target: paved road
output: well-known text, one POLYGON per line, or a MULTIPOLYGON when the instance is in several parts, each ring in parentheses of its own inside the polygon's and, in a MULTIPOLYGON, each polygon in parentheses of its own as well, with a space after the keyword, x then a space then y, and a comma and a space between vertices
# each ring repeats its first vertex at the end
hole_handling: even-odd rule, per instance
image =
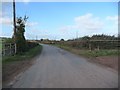
POLYGON ((11 84, 13 88, 111 88, 118 87, 118 76, 117 72, 111 69, 98 65, 94 63, 89 62, 83 58, 81 58, 76 55, 70 53, 59 48, 52 46, 47 45, 43 45, 43 50, 41 54, 37 59, 33 65, 27 70, 23 73, 20 74, 11 84))

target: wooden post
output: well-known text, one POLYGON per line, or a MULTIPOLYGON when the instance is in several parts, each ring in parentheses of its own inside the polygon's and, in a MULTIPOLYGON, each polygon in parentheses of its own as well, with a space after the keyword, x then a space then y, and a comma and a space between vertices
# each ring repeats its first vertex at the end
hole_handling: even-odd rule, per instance
POLYGON ((99 46, 98 44, 97 49, 99 52, 99 46))
POLYGON ((4 45, 3 52, 3 56, 5 56, 5 44, 2 45, 4 45))
POLYGON ((89 49, 91 52, 91 43, 89 43, 89 49))
POLYGON ((14 44, 15 46, 15 53, 16 55, 17 51, 16 43, 14 44))
POLYGON ((11 42, 10 44, 10 55, 12 54, 11 51, 12 53, 11 42))
POLYGON ((6 48, 4 43, 4 57, 6 54, 6 48))

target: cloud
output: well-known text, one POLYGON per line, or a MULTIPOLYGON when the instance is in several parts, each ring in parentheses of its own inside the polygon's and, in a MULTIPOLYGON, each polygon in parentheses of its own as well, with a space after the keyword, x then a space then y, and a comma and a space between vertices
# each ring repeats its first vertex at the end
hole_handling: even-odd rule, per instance
MULTIPOLYGON (((0 24, 7 25, 12 25, 13 23, 13 19, 8 17, 0 17, 0 24)), ((38 25, 38 22, 26 22, 26 26, 31 27, 38 25)))
POLYGON ((4 14, 0 12, 0 17, 4 16, 2 15, 4 14))
POLYGON ((26 32, 25 35, 27 38, 34 39, 36 39, 36 35, 38 39, 43 38, 49 38, 49 39, 53 36, 54 36, 52 32, 52 34, 48 31, 50 30, 45 29, 41 29, 34 28, 30 29, 26 29, 27 34, 26 32))
POLYGON ((120 20, 117 20, 120 19, 120 18, 117 17, 119 16, 116 15, 114 16, 107 16, 106 19, 107 20, 111 22, 114 22, 114 24, 118 24, 118 21, 120 24, 120 20))
POLYGON ((70 32, 73 33, 77 31, 77 33, 78 31, 80 36, 88 35, 99 34, 104 34, 102 33, 107 34, 111 34, 109 35, 117 34, 118 32, 118 23, 120 26, 120 17, 119 19, 117 15, 113 16, 108 16, 104 18, 97 17, 90 13, 84 15, 82 15, 74 18, 73 21, 74 21, 72 25, 67 25, 60 28, 58 29, 63 32, 60 33, 66 33, 70 32))
POLYGON ((0 24, 8 25, 12 25, 12 21, 13 23, 12 18, 9 17, 8 14, 9 16, 8 12, 4 11, 3 10, 0 14, 0 24))
POLYGON ((80 16, 74 18, 74 25, 68 25, 61 28, 59 29, 63 31, 66 30, 75 30, 73 29, 78 30, 83 30, 87 31, 94 30, 99 30, 103 28, 104 24, 98 17, 93 17, 93 14, 90 13, 80 16))
POLYGON ((113 15, 115 16, 108 16, 106 17, 106 21, 108 21, 108 26, 109 24, 108 28, 109 32, 107 32, 115 35, 119 34, 118 33, 118 27, 120 24, 120 20, 118 19, 120 19, 118 15, 113 15))
POLYGON ((27 4, 32 0, 21 0, 26 4, 27 4))
POLYGON ((11 25, 12 25, 12 19, 7 17, 0 17, 0 24, 11 25))
POLYGON ((114 21, 118 20, 118 16, 117 15, 115 16, 107 16, 106 19, 109 20, 114 21))
POLYGON ((75 16, 74 22, 75 20, 75 24, 78 29, 91 30, 98 30, 102 29, 103 25, 103 22, 101 21, 100 20, 98 17, 93 17, 93 15, 91 14, 87 14, 82 16, 76 17, 75 16))
POLYGON ((21 0, 24 2, 30 2, 32 0, 21 0))
POLYGON ((30 26, 29 27, 38 25, 38 22, 28 22, 27 21, 26 26, 30 26))

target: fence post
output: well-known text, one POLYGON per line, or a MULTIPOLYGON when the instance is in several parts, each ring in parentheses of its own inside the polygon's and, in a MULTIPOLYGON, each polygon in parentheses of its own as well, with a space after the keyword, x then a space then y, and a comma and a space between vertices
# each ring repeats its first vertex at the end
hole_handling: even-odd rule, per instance
POLYGON ((17 49, 16 44, 15 42, 15 55, 17 53, 17 49))
POLYGON ((12 54, 11 50, 12 51, 11 45, 12 46, 10 42, 10 55, 12 54))
POLYGON ((97 49, 99 52, 99 46, 98 44, 97 49))
POLYGON ((3 52, 3 56, 5 56, 5 44, 2 45, 4 45, 3 52))
POLYGON ((89 43, 89 49, 91 52, 91 43, 89 43))
POLYGON ((5 48, 3 48, 2 51, 3 56, 5 56, 5 48))

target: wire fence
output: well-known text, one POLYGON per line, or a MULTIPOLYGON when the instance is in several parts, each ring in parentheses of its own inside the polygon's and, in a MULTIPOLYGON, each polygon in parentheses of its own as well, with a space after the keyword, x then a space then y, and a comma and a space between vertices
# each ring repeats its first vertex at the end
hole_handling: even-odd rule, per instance
POLYGON ((98 50, 109 49, 116 49, 120 48, 120 42, 117 40, 85 40, 81 41, 73 41, 61 42, 57 42, 62 45, 66 45, 72 47, 80 49, 94 50, 98 50))

